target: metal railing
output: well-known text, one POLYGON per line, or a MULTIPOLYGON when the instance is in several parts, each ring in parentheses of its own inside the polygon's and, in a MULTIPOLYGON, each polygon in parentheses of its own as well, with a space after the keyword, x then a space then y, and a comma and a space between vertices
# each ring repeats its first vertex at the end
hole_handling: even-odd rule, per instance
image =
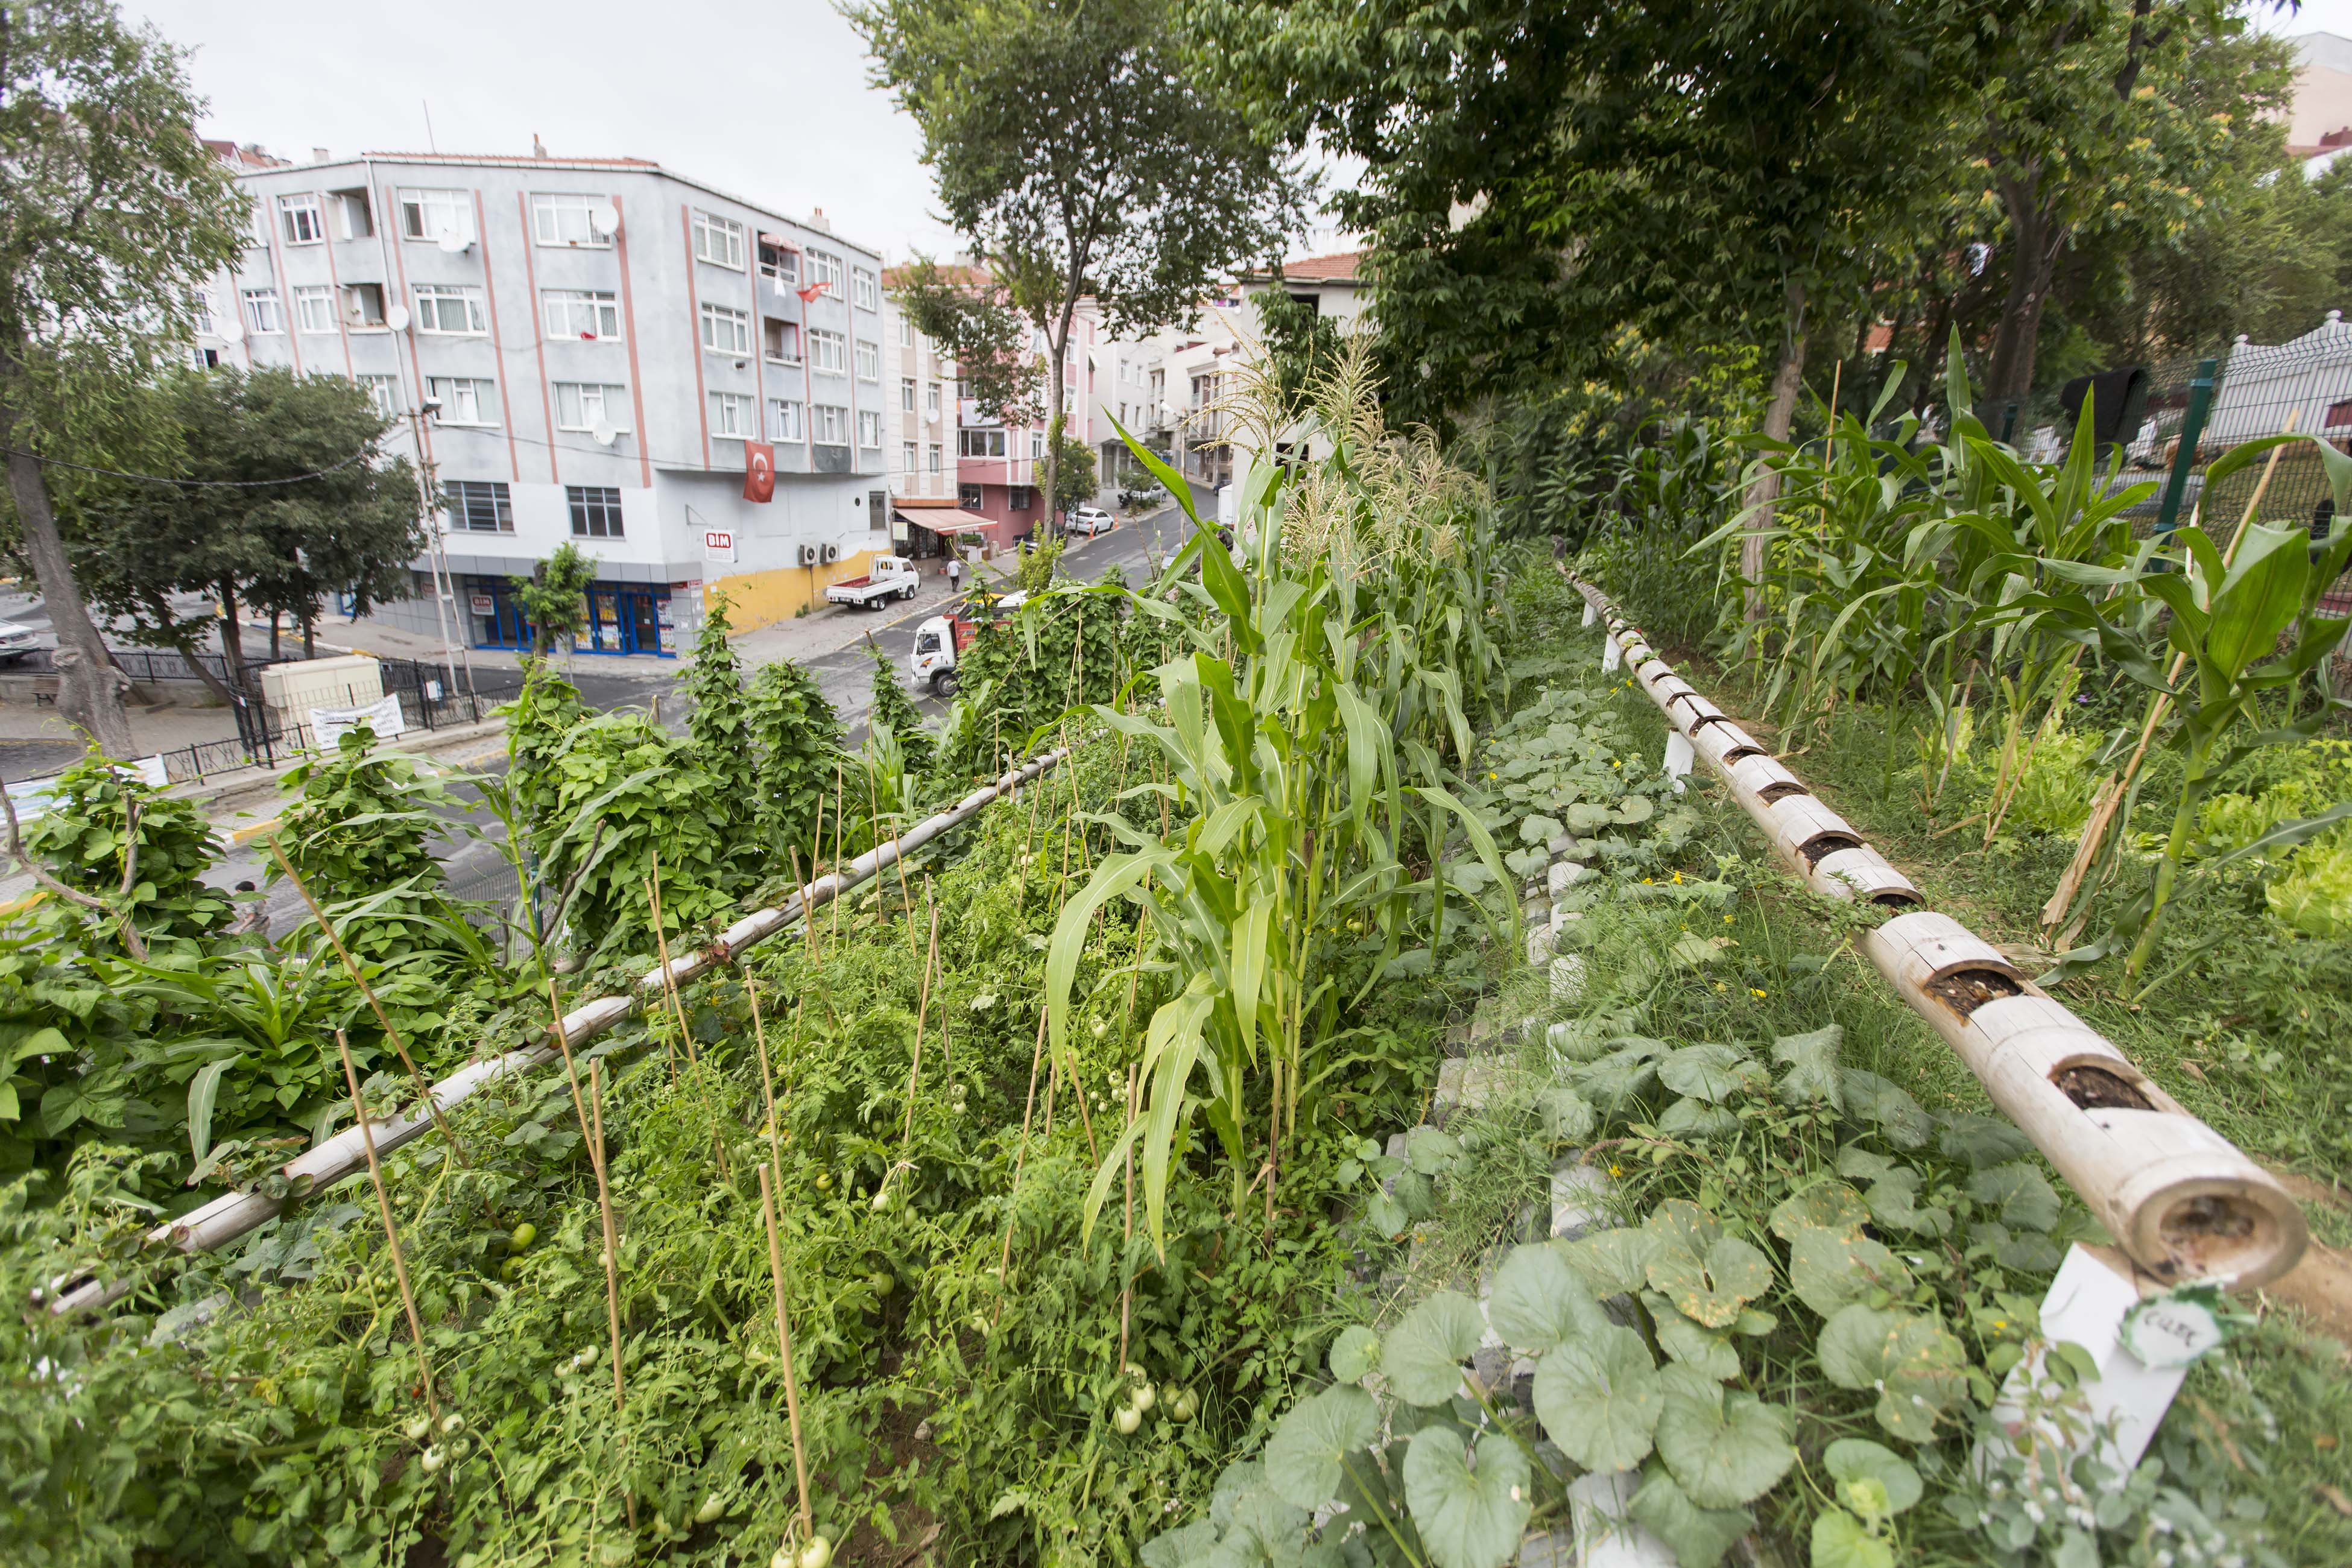
MULTIPOLYGON (((204 782, 210 776, 254 767, 273 767, 306 751, 317 749, 317 740, 309 723, 281 724, 268 717, 266 709, 258 721, 240 711, 241 735, 221 741, 199 743, 161 753, 165 774, 170 783, 204 782)), ((448 692, 432 698, 422 684, 386 692, 399 699, 404 727, 429 732, 477 721, 492 712, 503 697, 495 694, 448 692)), ((428 665, 426 679, 438 682, 440 673, 428 665)))

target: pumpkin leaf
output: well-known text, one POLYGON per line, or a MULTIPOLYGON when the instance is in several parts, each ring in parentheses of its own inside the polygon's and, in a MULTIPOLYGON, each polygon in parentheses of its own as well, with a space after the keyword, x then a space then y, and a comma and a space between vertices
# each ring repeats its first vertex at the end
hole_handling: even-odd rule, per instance
POLYGON ((1548 1137, 1555 1142, 1578 1143, 1590 1137, 1598 1124, 1598 1114, 1594 1107, 1573 1089, 1564 1085, 1556 1085, 1542 1091, 1538 1097, 1538 1106, 1548 1137))
POLYGON ((1895 1166, 1874 1181, 1864 1199, 1874 1220, 1890 1228, 1940 1237, 1949 1234, 1952 1224, 1950 1211, 1939 1205, 1922 1208, 1915 1202, 1923 1179, 1917 1170, 1906 1166, 1895 1166))
POLYGON ((1842 1509, 1832 1508, 1816 1516, 1811 1534, 1811 1568, 1895 1568, 1895 1559, 1892 1543, 1872 1533, 1862 1521, 1842 1509))
POLYGON ((1522 843, 1540 849, 1567 830, 1560 822, 1549 816, 1536 815, 1522 820, 1518 832, 1522 843))
POLYGON ((1801 1231, 1811 1228, 1829 1230, 1843 1236, 1861 1236, 1870 1215, 1861 1196, 1843 1182, 1822 1181, 1782 1201, 1773 1211, 1768 1223, 1774 1235, 1792 1243, 1801 1231))
POLYGON ((1448 1290, 1437 1292, 1413 1307, 1383 1338, 1381 1365, 1391 1390, 1399 1399, 1416 1405, 1438 1405, 1451 1399, 1462 1387, 1461 1363, 1477 1348, 1486 1325, 1475 1302, 1461 1293, 1448 1290))
POLYGON ((1738 1047, 1715 1043, 1685 1047, 1669 1054, 1657 1064, 1660 1080, 1675 1092, 1713 1103, 1719 1103, 1737 1092, 1756 1087, 1763 1076, 1760 1067, 1738 1047))
POLYGON ((1886 1512, 1898 1513, 1915 1505, 1923 1494, 1924 1485, 1916 1468, 1894 1451, 1868 1439, 1846 1438, 1831 1442, 1823 1457, 1832 1477, 1842 1483, 1867 1478, 1879 1481, 1886 1493, 1886 1512))
POLYGON ((1969 1198, 1998 1208, 1997 1217, 2003 1226, 2045 1233, 2057 1223, 2063 1206, 2057 1192, 2036 1167, 2021 1160, 1974 1172, 1965 1184, 1969 1198))
POLYGON ((1328 1353, 1328 1361, 1331 1374, 1342 1384, 1358 1384, 1380 1363, 1380 1337, 1370 1329, 1362 1325, 1349 1325, 1337 1336, 1328 1353))
POLYGON ((1974 1113, 1957 1113, 1944 1118, 1937 1138, 1938 1150, 1948 1157, 1962 1161, 1977 1170, 2032 1157, 2036 1152, 2031 1142, 2008 1121, 1996 1117, 1974 1113))
POLYGON ((1775 1039, 1771 1053, 1774 1059, 1789 1066, 1776 1089, 1781 1102, 1793 1106, 1824 1103, 1841 1113, 1845 1108, 1843 1088, 1838 1068, 1838 1055, 1843 1034, 1842 1026, 1832 1025, 1816 1031, 1775 1039))
POLYGON ((1910 1291, 1914 1281, 1908 1268, 1889 1249, 1869 1237, 1813 1227, 1800 1231, 1790 1243, 1790 1280, 1792 1292, 1824 1319, 1879 1289, 1899 1297, 1910 1291))
POLYGON ((1696 1505, 1663 1465, 1654 1462, 1645 1469, 1643 1481, 1628 1506, 1631 1516, 1674 1552, 1680 1568, 1715 1568, 1727 1552, 1754 1528, 1754 1515, 1747 1510, 1706 1510, 1696 1505))
POLYGON ((1443 1428, 1427 1428, 1414 1435, 1402 1464, 1405 1495, 1417 1530, 1435 1568, 1498 1568, 1516 1555, 1532 1510, 1531 1475, 1526 1456, 1506 1435, 1490 1434, 1477 1443, 1475 1470, 1465 1462, 1463 1445, 1456 1434, 1443 1428))
POLYGON ((1648 1283, 1670 1300, 1675 1311, 1711 1329, 1727 1326, 1737 1319, 1746 1301, 1761 1295, 1772 1283, 1772 1268, 1765 1255, 1742 1238, 1726 1236, 1711 1241, 1702 1255, 1681 1246, 1664 1245, 1644 1270, 1648 1283))
POLYGON ((1656 1368, 1646 1347, 1634 1331, 1612 1323, 1599 1331, 1559 1346, 1540 1358, 1534 1379, 1533 1400, 1538 1416, 1553 1443, 1580 1465, 1598 1472, 1630 1469, 1650 1452, 1664 1398, 1656 1368))
POLYGON ((1405 1136, 1405 1156, 1413 1170, 1426 1176, 1437 1176, 1452 1166, 1462 1152, 1459 1142, 1434 1126, 1415 1126, 1405 1136))
POLYGON ((1933 1440, 1937 1418, 1965 1393, 1967 1357, 1961 1342, 1935 1321, 1918 1314, 1874 1309, 1857 1303, 1840 1310, 1824 1326, 1816 1346, 1824 1374, 1842 1388, 1879 1391, 1875 1415, 1883 1428, 1904 1441, 1918 1443, 1933 1440))
POLYGON ((1659 1347, 1676 1363, 1695 1371, 1715 1382, 1727 1382, 1739 1375, 1738 1356, 1725 1336, 1712 1331, 1675 1311, 1664 1297, 1653 1297, 1654 1314, 1659 1347))
POLYGON ((1717 1392, 1713 1399, 1702 1399, 1678 1388, 1665 1394, 1655 1433, 1658 1454, 1692 1502, 1701 1508, 1734 1508, 1769 1491, 1794 1463, 1798 1455, 1789 1440, 1789 1419, 1784 1412, 1748 1394, 1717 1392))
POLYGON ((1644 1230, 1628 1226, 1598 1231, 1559 1246, 1566 1259, 1600 1299, 1639 1291, 1646 1282, 1646 1268, 1661 1245, 1657 1237, 1644 1230))
POLYGON ((1514 1349, 1538 1354, 1610 1325, 1610 1321, 1581 1279, 1558 1249, 1545 1243, 1517 1247, 1496 1271, 1486 1308, 1488 1322, 1514 1349))
POLYGON ((1379 1408, 1371 1394, 1351 1383, 1341 1383, 1296 1405, 1278 1424, 1264 1452, 1265 1485, 1286 1501, 1310 1511, 1329 1501, 1340 1486, 1343 1460, 1367 1448, 1379 1433, 1379 1408))
POLYGON ((1675 1100, 1660 1117, 1656 1124, 1658 1131, 1664 1136, 1695 1141, 1728 1137, 1737 1133, 1740 1125, 1738 1116, 1727 1108, 1696 1098, 1685 1098, 1675 1100))
POLYGON ((1887 1142, 1902 1151, 1924 1148, 1934 1131, 1934 1121, 1911 1095, 1881 1076, 1860 1069, 1842 1068, 1840 1077, 1848 1115, 1877 1126, 1887 1142))

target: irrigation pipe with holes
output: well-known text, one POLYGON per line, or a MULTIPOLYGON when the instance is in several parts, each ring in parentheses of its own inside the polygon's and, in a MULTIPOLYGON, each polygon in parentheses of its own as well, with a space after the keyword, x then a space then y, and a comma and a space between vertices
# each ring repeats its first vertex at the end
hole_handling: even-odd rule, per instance
MULTIPOLYGON (((730 926, 710 943, 650 970, 627 994, 596 997, 566 1014, 562 1023, 568 1043, 576 1048, 646 1006, 662 1005, 669 985, 684 986, 733 962, 740 954, 887 868, 1048 771, 1072 753, 1067 747, 1053 751, 974 791, 954 805, 798 890, 780 905, 757 910, 730 926)), ((283 1210, 289 1199, 247 1193, 226 1194, 148 1234, 147 1243, 193 1252, 215 1249, 251 1232, 283 1210)), ((310 1195, 368 1168, 362 1131, 355 1126, 303 1152, 279 1168, 298 1197, 310 1195)), ((558 1060, 561 1055, 552 1040, 469 1066, 432 1087, 432 1099, 446 1110, 499 1079, 558 1060)), ((129 1290, 128 1277, 110 1282, 87 1280, 54 1298, 51 1310, 61 1314, 104 1306, 129 1290)), ((385 1118, 373 1123, 378 1154, 404 1144, 432 1128, 432 1117, 421 1107, 413 1114, 385 1118)))
POLYGON ((2025 976, 2008 958, 1950 917, 1927 909, 1920 890, 1730 719, 1676 675, 1600 590, 1570 573, 1569 577, 1675 732, 1722 778, 1789 868, 1819 893, 1904 910, 1866 937, 1869 958, 1905 1001, 1944 1038, 1981 1082, 1995 1105, 2028 1136, 2137 1266, 2165 1284, 2211 1279, 2241 1289, 2262 1285, 2293 1269, 2307 1246, 2306 1222, 2295 1203, 2273 1177, 2168 1096, 2110 1042, 2025 976))

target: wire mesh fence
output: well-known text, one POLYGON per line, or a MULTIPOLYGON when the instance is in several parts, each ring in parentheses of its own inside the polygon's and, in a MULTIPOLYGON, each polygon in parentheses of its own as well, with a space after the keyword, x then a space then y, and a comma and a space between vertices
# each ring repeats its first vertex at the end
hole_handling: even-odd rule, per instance
MULTIPOLYGON (((179 748, 161 753, 164 775, 170 783, 205 782, 208 777, 253 767, 272 767, 308 751, 321 749, 319 735, 309 723, 280 724, 265 708, 258 718, 243 719, 240 736, 179 748)), ((426 683, 386 692, 398 699, 404 732, 420 729, 429 732, 481 720, 491 713, 501 699, 488 693, 447 691, 432 666, 425 666, 426 683)))

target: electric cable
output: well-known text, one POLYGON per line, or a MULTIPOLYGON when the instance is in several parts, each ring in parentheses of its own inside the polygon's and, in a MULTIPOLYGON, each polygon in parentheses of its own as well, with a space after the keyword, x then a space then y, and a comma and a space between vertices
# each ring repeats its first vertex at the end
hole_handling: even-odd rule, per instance
POLYGON ((124 479, 193 488, 226 488, 247 489, 268 488, 304 482, 335 474, 371 456, 371 450, 365 447, 329 468, 285 478, 254 480, 222 480, 186 479, 130 472, 78 463, 15 447, 0 447, 0 452, 12 457, 23 457, 43 465, 124 479))

